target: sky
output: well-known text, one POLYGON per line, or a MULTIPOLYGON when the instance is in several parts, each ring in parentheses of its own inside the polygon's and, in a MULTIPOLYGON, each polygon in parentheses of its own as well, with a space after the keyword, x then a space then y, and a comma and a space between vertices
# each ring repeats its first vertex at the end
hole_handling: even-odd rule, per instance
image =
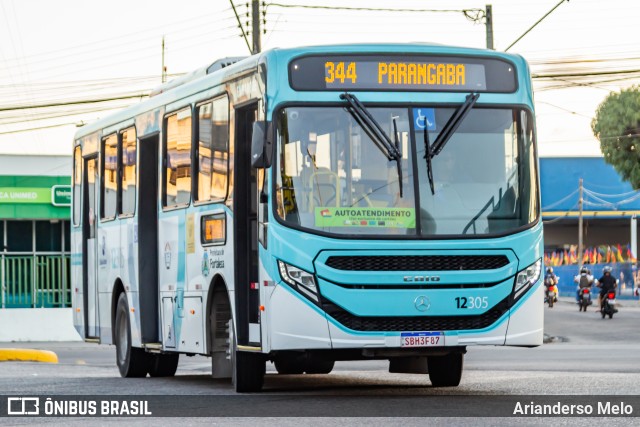
MULTIPOLYGON (((78 125, 90 122, 138 101, 161 82, 164 37, 164 61, 169 79, 208 64, 221 57, 249 55, 229 0, 188 0, 180 2, 161 0, 111 0, 107 2, 84 0, 0 0, 0 154, 71 154, 72 139, 78 125)), ((533 76, 539 148, 540 156, 600 156, 599 143, 590 130, 597 106, 610 94, 640 83, 640 38, 637 34, 640 2, 628 0, 569 0, 561 4, 508 51, 522 55, 530 63, 533 76)), ((276 3, 265 0, 262 49, 333 43, 370 42, 424 42, 481 48, 487 47, 483 12, 487 3, 492 5, 495 50, 504 51, 536 22, 557 5, 561 0, 397 0, 393 2, 377 0, 280 0, 276 3), (382 8, 405 9, 401 11, 311 9, 313 5, 370 9, 382 8)), ((246 1, 235 0, 235 5, 244 28, 249 31, 246 1)))

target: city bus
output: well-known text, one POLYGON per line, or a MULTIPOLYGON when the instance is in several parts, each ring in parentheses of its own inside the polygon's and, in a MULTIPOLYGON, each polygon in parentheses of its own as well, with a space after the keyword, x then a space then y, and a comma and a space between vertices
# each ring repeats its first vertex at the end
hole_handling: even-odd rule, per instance
POLYGON ((528 65, 521 56, 486 50, 423 44, 352 44, 269 50, 249 57, 222 59, 156 89, 147 100, 79 129, 73 141, 72 277, 74 326, 85 341, 115 345, 117 365, 122 377, 173 376, 181 354, 210 356, 213 378, 228 378, 239 393, 262 390, 267 366, 280 375, 329 374, 338 360, 389 360, 389 372, 429 375, 425 385, 450 387, 460 385, 464 355, 469 345, 538 347, 543 341, 543 288, 541 284, 543 242, 532 86, 528 65))

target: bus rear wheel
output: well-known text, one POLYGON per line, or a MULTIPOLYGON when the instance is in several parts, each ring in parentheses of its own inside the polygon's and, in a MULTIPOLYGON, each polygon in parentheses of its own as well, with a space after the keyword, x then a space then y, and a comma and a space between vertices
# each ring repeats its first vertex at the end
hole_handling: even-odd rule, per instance
POLYGON ((178 366, 179 358, 179 354, 175 353, 169 353, 165 354, 149 354, 150 358, 149 371, 149 375, 152 377, 169 377, 174 376, 178 366))
POLYGON ((121 293, 118 299, 115 318, 115 331, 116 359, 118 368, 122 377, 144 377, 147 375, 149 360, 149 356, 142 348, 135 348, 131 346, 131 330, 129 318, 129 308, 126 295, 125 293, 121 293))
POLYGON ((454 353, 442 356, 428 356, 427 359, 429 379, 434 387, 454 387, 459 385, 461 379, 463 368, 463 353, 454 353))

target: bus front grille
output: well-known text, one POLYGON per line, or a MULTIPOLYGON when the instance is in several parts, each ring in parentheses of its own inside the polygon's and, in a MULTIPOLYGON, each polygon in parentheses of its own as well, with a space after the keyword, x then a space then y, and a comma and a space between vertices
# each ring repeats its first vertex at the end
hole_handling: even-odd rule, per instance
POLYGON ((509 308, 508 297, 486 312, 480 315, 462 316, 358 316, 352 314, 334 304, 324 300, 323 305, 326 313, 346 328, 357 331, 399 331, 403 332, 422 331, 476 330, 485 328, 496 322, 509 308))
POLYGON ((405 256, 330 256, 326 262, 327 266, 338 270, 355 271, 450 271, 473 270, 489 270, 501 268, 509 264, 508 258, 502 255, 407 255, 405 256))

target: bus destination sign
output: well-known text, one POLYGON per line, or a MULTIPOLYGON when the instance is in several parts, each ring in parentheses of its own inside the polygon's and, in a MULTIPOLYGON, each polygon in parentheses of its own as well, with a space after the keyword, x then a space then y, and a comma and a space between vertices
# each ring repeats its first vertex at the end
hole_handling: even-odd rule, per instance
POLYGON ((489 92, 512 92, 516 90, 515 67, 505 61, 493 58, 412 56, 389 55, 385 56, 369 56, 359 55, 353 56, 340 55, 336 56, 311 56, 296 59, 290 63, 290 78, 292 87, 297 90, 395 90, 489 92))
POLYGON ((486 90, 486 80, 483 66, 478 64, 450 63, 388 61, 377 61, 345 62, 325 61, 325 80, 327 89, 353 89, 362 88, 397 89, 408 89, 417 88, 425 90, 432 89, 462 89, 470 91, 486 90))

